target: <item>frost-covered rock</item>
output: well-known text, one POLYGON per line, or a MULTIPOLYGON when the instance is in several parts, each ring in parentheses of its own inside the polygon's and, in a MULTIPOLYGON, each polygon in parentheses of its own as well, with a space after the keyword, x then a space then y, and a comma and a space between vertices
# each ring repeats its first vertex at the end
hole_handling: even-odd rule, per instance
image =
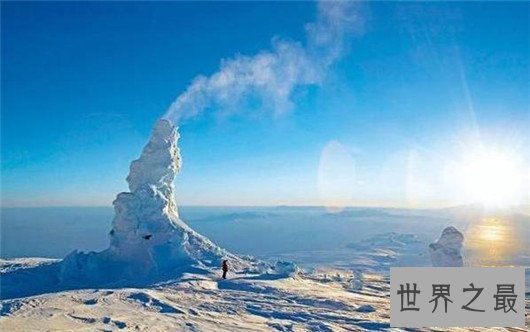
POLYGON ((237 270, 246 266, 248 262, 230 253, 214 244, 208 239, 193 230, 179 218, 174 195, 173 181, 181 166, 181 158, 177 143, 179 136, 176 128, 170 121, 162 119, 158 121, 153 130, 151 138, 143 150, 140 158, 132 162, 127 180, 130 191, 118 194, 114 202, 115 214, 109 234, 110 240, 110 247, 103 252, 86 254, 74 251, 65 258, 61 267, 61 277, 63 281, 73 280, 78 281, 86 279, 93 281, 108 279, 140 279, 144 277, 154 277, 172 273, 177 269, 190 265, 209 267, 219 267, 223 259, 229 259, 231 267, 237 270))
POLYGON ((301 271, 299 267, 295 264, 291 262, 283 261, 277 261, 275 264, 274 269, 276 274, 288 277, 294 277, 298 275, 301 271))
POLYGON ((358 312, 366 313, 370 313, 376 311, 376 309, 371 305, 366 304, 364 305, 359 306, 356 310, 358 312))
POLYGON ((444 229, 440 237, 436 242, 429 245, 429 250, 433 266, 438 267, 463 267, 463 259, 461 253, 464 237, 456 228, 450 226, 444 229))

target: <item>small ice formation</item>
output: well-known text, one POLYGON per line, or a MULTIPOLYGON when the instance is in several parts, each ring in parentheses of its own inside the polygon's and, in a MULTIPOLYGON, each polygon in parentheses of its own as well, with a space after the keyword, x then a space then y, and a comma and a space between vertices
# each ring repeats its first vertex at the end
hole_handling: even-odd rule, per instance
POLYGON ((110 240, 109 248, 101 252, 82 253, 74 251, 65 258, 61 267, 61 281, 85 282, 90 281, 96 282, 110 279, 117 280, 138 280, 174 274, 178 270, 189 266, 202 267, 219 267, 223 259, 228 259, 233 268, 238 269, 246 266, 248 262, 230 253, 214 244, 207 238, 197 233, 179 218, 174 195, 173 181, 181 166, 181 158, 177 143, 179 136, 176 128, 170 121, 163 119, 156 123, 149 141, 142 151, 140 158, 132 162, 127 180, 130 192, 119 193, 114 202, 115 214, 109 234, 110 240))
POLYGON ((440 237, 436 242, 429 245, 429 250, 431 258, 432 264, 435 267, 463 267, 463 259, 461 253, 462 246, 464 239, 463 234, 453 227, 451 226, 444 229, 440 237))
POLYGON ((353 271, 353 278, 350 283, 349 288, 351 290, 355 291, 359 291, 363 289, 364 285, 364 275, 362 271, 358 269, 357 269, 353 271))
POLYGON ((299 267, 295 264, 291 262, 283 261, 276 261, 274 268, 276 274, 281 276, 290 277, 296 277, 301 271, 299 267))

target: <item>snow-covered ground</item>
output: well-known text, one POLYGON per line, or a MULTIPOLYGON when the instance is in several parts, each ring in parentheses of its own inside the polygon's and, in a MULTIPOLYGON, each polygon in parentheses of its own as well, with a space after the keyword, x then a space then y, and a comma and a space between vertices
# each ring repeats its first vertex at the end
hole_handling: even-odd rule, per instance
MULTIPOLYGON (((311 208, 193 208, 183 210, 181 214, 191 218, 190 225, 216 242, 237 253, 252 255, 269 262, 280 259, 298 263, 307 272, 293 278, 289 277, 229 274, 229 279, 225 281, 220 278, 220 271, 206 270, 186 274, 179 279, 172 279, 139 288, 121 288, 66 290, 57 289, 27 297, 2 300, 0 331, 23 331, 64 329, 69 330, 144 330, 153 331, 180 330, 187 331, 251 330, 320 331, 389 330, 388 273, 390 266, 424 266, 430 264, 428 245, 437 239, 446 224, 456 225, 465 235, 463 253, 467 265, 518 265, 529 266, 528 217, 520 214, 497 216, 498 222, 491 222, 489 217, 451 211, 389 211, 377 209, 349 209, 339 214, 330 215, 321 209, 311 208), (353 273, 356 269, 364 272, 362 290, 355 289, 353 273), (483 243, 495 238, 489 232, 498 232, 497 244, 489 246, 483 243), (509 248, 508 243, 517 244, 514 248, 509 248)), ((2 261, 2 277, 42 265, 53 264, 56 260, 26 259, 8 259, 2 261)), ((34 227, 16 231, 11 225, 3 228, 2 236, 28 235, 34 227)), ((87 231, 80 224, 74 233, 80 236, 87 231)), ((110 225, 102 222, 101 233, 110 225)), ((527 293, 530 275, 527 269, 527 293)), ((86 214, 86 210, 80 209, 78 214, 86 214)), ((4 227, 10 222, 4 218, 4 227)), ((530 304, 527 294, 527 311, 530 304)))
POLYGON ((227 281, 214 274, 186 274, 179 279, 141 289, 131 288, 71 291, 13 300, 3 301, 1 327, 9 330, 60 329, 117 329, 121 328, 145 330, 271 330, 309 329, 316 330, 340 330, 354 327, 377 328, 388 327, 388 305, 385 295, 388 291, 387 282, 382 277, 369 277, 364 290, 355 292, 348 291, 348 276, 330 278, 315 274, 311 276, 281 277, 273 274, 267 275, 231 276, 227 281))
MULTIPOLYGON (((292 277, 278 276, 273 274, 259 275, 231 275, 225 281, 216 273, 185 274, 177 280, 171 280, 144 288, 120 288, 75 290, 2 301, 0 329, 6 331, 81 330, 85 331, 102 330, 175 331, 275 331, 356 331, 389 330, 389 288, 388 277, 375 274, 363 274, 362 289, 352 287, 355 277, 351 272, 326 269, 292 277)), ((28 259, 27 264, 36 265, 37 261, 28 259)), ((526 329, 509 329, 517 332, 526 329)), ((2 267, 7 268, 5 260, 2 267)), ((530 304, 527 298, 527 309, 530 304)))

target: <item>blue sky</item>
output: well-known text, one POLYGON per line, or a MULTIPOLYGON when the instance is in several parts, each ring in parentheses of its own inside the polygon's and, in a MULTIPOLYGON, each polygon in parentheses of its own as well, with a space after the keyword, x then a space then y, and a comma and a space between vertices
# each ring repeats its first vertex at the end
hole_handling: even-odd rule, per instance
MULTIPOLYGON (((360 27, 345 35, 345 47, 340 57, 328 67, 320 83, 296 88, 290 97, 293 107, 280 114, 237 104, 237 110, 218 112, 214 105, 200 115, 180 123, 183 169, 176 181, 177 201, 182 205, 354 205, 426 207, 468 203, 485 199, 470 188, 476 181, 462 187, 464 168, 474 174, 474 162, 498 165, 483 177, 514 184, 501 193, 514 205, 530 199, 529 175, 530 125, 529 95, 530 57, 529 4, 524 2, 430 3, 372 2, 359 5, 360 27)), ((315 2, 155 2, 50 3, 2 2, 1 146, 2 150, 2 206, 23 206, 110 205, 116 194, 127 189, 125 179, 130 161, 138 157, 154 123, 198 75, 212 75, 217 71, 221 60, 270 50, 273 37, 305 43, 307 23, 315 21, 318 9, 315 2)))

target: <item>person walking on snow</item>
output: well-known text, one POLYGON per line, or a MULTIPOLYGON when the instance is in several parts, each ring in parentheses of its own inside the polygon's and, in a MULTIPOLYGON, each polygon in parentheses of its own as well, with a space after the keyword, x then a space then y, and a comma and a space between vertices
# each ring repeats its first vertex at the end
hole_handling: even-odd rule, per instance
POLYGON ((223 275, 223 279, 226 279, 226 275, 228 271, 228 262, 227 260, 223 260, 222 265, 223 275))

